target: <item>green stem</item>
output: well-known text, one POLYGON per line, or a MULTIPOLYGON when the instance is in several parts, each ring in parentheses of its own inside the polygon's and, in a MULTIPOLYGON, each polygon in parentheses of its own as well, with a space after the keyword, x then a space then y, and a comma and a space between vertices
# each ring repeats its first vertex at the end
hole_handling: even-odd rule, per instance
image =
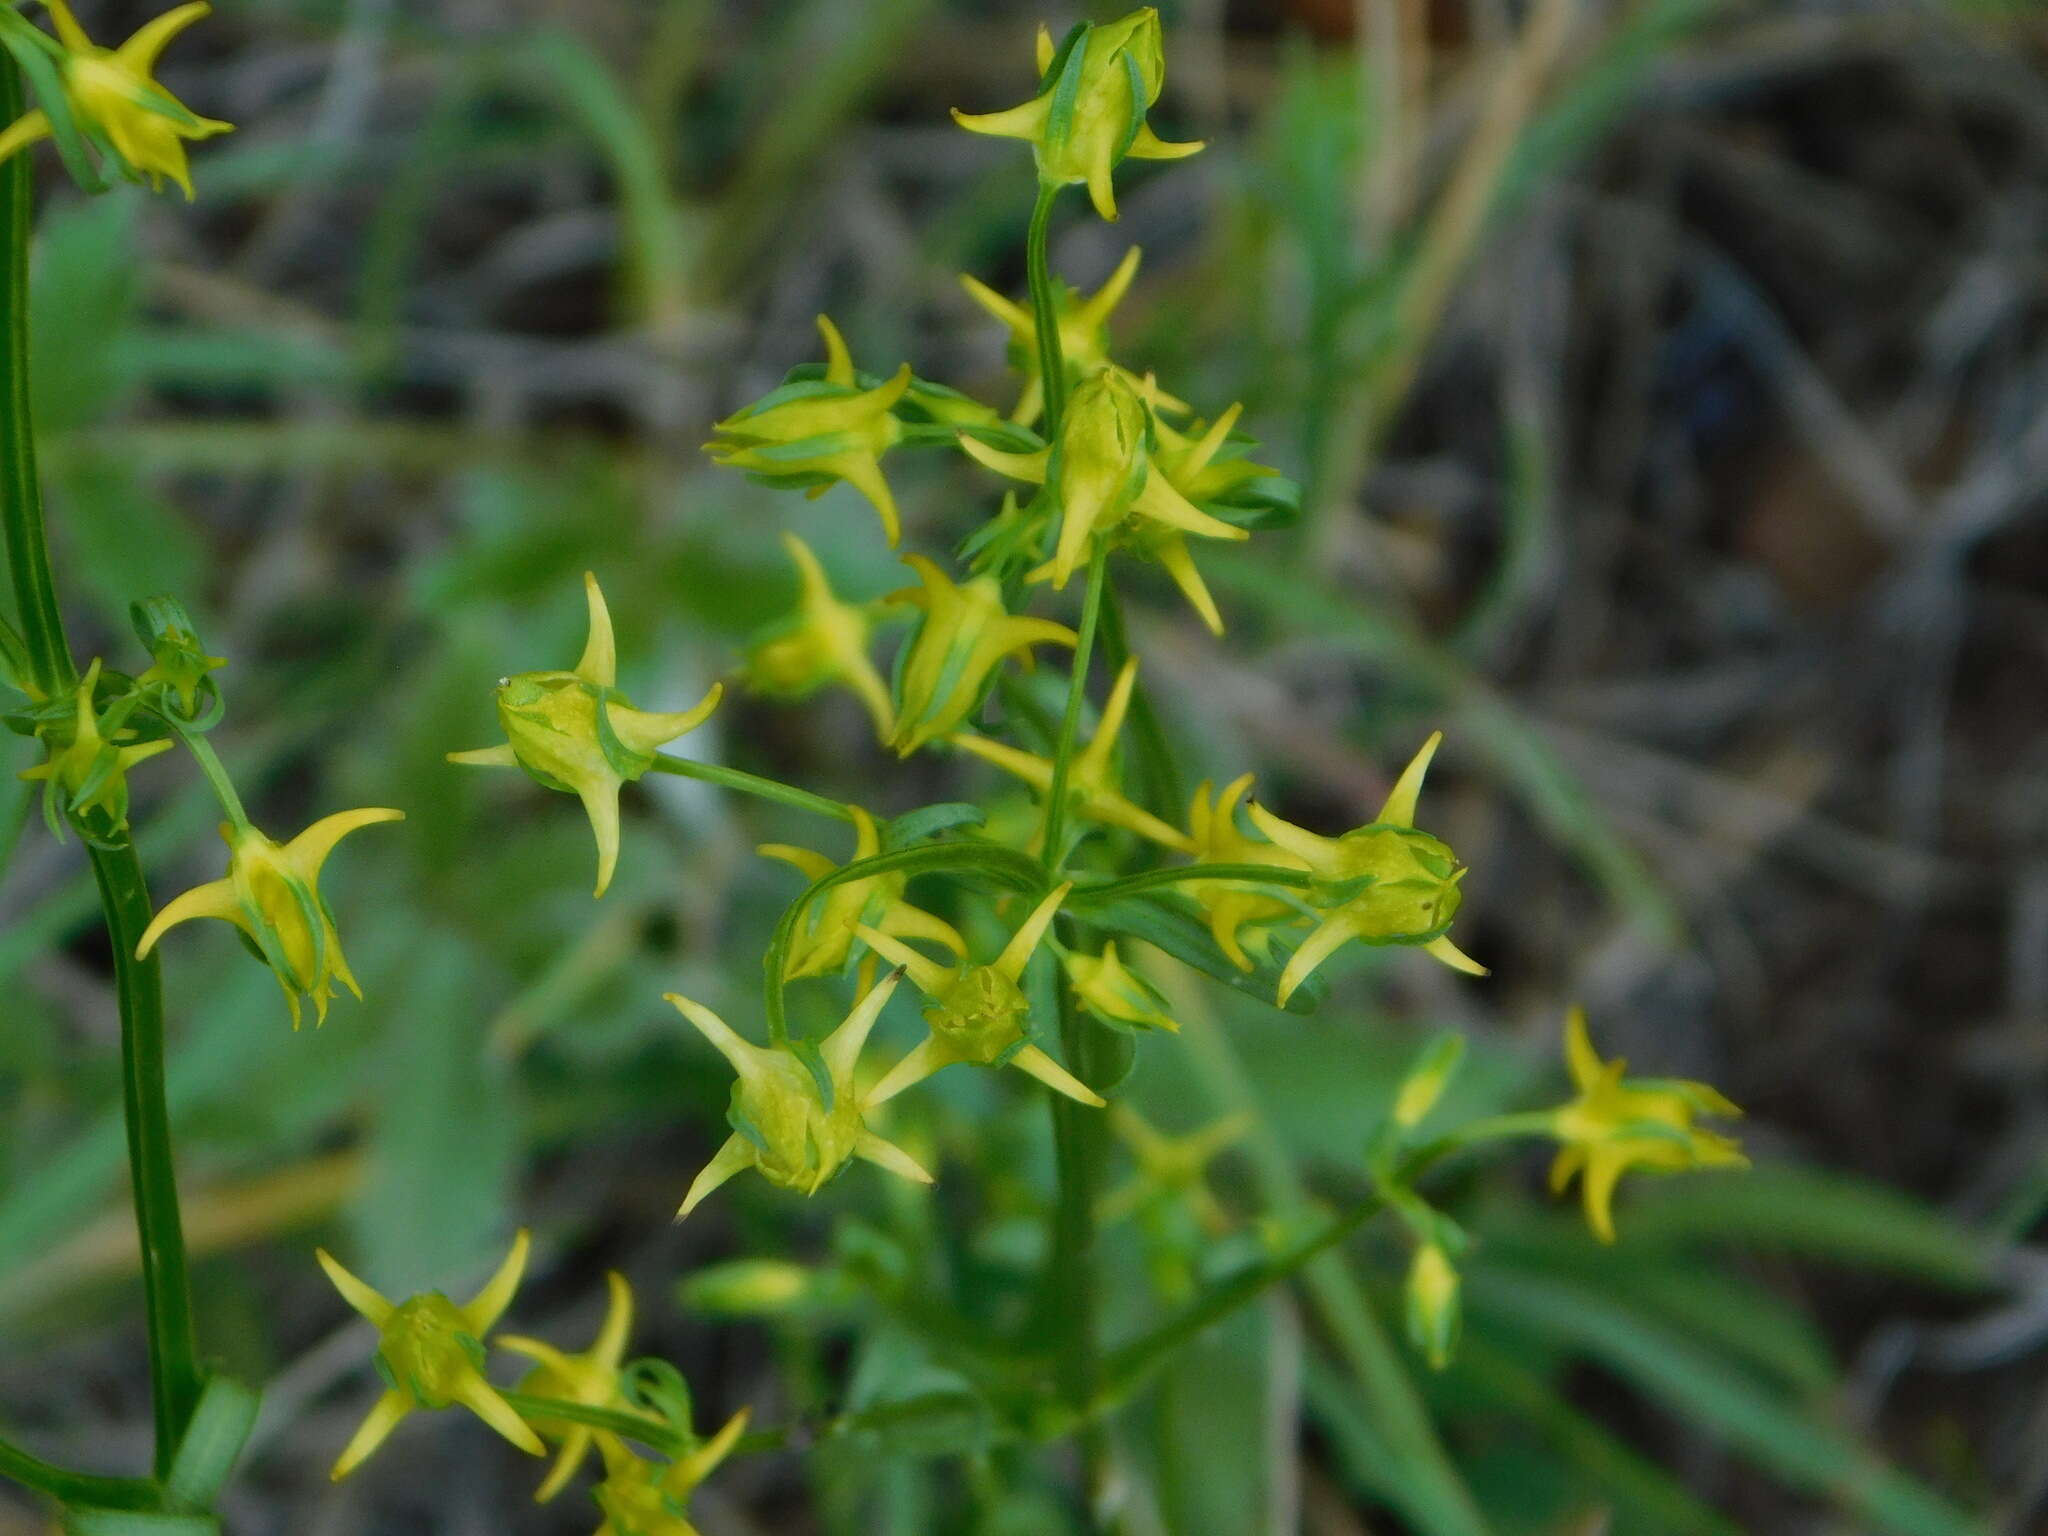
POLYGON ((775 780, 719 765, 656 753, 653 771, 700 780, 802 810, 850 822, 855 819, 853 806, 775 780))
POLYGON ((140 1510, 155 1508, 159 1501, 157 1485, 146 1479, 115 1478, 75 1472, 56 1466, 0 1439, 0 1476, 64 1503, 98 1508, 140 1510))
MULTIPOLYGON (((1051 1096, 1058 1192, 1052 1246, 1041 1304, 1058 1340, 1054 1368, 1061 1399, 1074 1414, 1092 1503, 1107 1468, 1107 1435, 1088 1411, 1099 1393, 1098 1308, 1096 1229, 1106 1138, 1105 1112, 1057 1095, 1051 1096)), ((1069 987, 1058 985, 1061 1046, 1068 1068, 1085 1083, 1100 1081, 1096 1047, 1099 1028, 1075 1006, 1069 987)))
MULTIPOLYGON (((33 680, 47 697, 69 689, 77 680, 55 594, 44 527, 34 448, 28 365, 28 260, 32 181, 29 156, 17 153, 0 164, 0 232, 0 333, 4 333, 4 367, 0 367, 0 524, 20 628, 28 649, 33 680)), ((13 122, 22 115, 24 102, 18 70, 11 60, 0 58, 0 122, 13 122)))
MULTIPOLYGON (((155 1472, 166 1476, 199 1397, 202 1383, 171 1150, 164 1073, 164 1024, 160 969, 155 958, 136 960, 135 949, 153 914, 140 860, 131 844, 89 849, 113 955, 121 1026, 124 1112, 144 1283, 156 1437, 155 1472)), ((35 465, 28 360, 27 266, 31 211, 29 157, 15 154, 0 167, 0 332, 4 332, 4 366, 0 366, 0 525, 22 629, 38 684, 51 692, 72 686, 77 674, 64 634, 48 550, 35 465)), ((15 66, 0 60, 0 121, 13 121, 24 105, 15 66)))
POLYGON ((1221 863, 1178 866, 1153 870, 1097 884, 1077 885, 1064 904, 1069 907, 1111 902, 1146 891, 1194 881, 1218 881, 1301 889, 1311 886, 1315 878, 1307 872, 1251 863, 1221 863))
POLYGON ((1049 871, 1056 872, 1065 863, 1061 842, 1064 831, 1067 790, 1086 695, 1087 679, 1107 582, 1108 540, 1098 538, 1090 563, 1080 627, 1072 665, 1072 673, 1053 761, 1053 770, 1046 804, 1042 855, 1049 871))
POLYGON ((1065 404, 1067 381, 1058 321, 1057 305, 1049 265, 1049 231, 1051 216, 1060 185, 1041 180, 1032 214, 1027 239, 1027 276, 1032 304, 1043 400, 1044 435, 1049 442, 1056 439, 1065 404))
POLYGON ((686 1454, 690 1447, 688 1440, 663 1421, 644 1415, 590 1406, 572 1401, 514 1391, 503 1391, 500 1395, 524 1419, 557 1420, 584 1425, 628 1438, 670 1457, 686 1454))
POLYGON ((153 914, 141 863, 132 844, 89 850, 112 946, 122 1028, 122 1085, 134 1207, 141 1253, 157 1437, 156 1471, 166 1474, 203 1385, 192 1311, 190 1285, 172 1153, 165 1081, 165 1035, 160 966, 155 953, 139 961, 134 952, 153 914))
POLYGON ((208 738, 173 721, 171 724, 220 801, 225 812, 237 830, 247 831, 252 825, 233 783, 208 738))

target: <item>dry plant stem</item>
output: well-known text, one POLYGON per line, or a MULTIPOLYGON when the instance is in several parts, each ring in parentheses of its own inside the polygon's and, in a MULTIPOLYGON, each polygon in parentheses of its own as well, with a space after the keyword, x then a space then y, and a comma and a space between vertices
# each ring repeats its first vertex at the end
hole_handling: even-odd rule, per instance
MULTIPOLYGON (((152 914, 146 881, 133 843, 89 850, 114 958, 122 1038, 123 1104, 144 1283, 155 1425, 155 1468, 159 1478, 167 1473, 199 1396, 202 1379, 191 1310, 190 1286, 170 1142, 164 1071, 164 1024, 160 969, 155 958, 135 961, 133 952, 152 914)), ((0 378, 0 520, 21 625, 37 683, 51 692, 70 686, 77 674, 64 637, 49 558, 35 464, 27 359, 27 271, 31 208, 29 159, 18 154, 0 165, 0 332, 5 338, 4 378, 0 378)), ((23 108, 16 67, 0 62, 0 120, 12 120, 23 108)))
POLYGON ((1329 462, 1314 467, 1317 493, 1311 512, 1313 523, 1300 549, 1310 569, 1323 569, 1341 535, 1340 518, 1353 505, 1396 411, 1407 396, 1455 284, 1481 232, 1508 160, 1532 111, 1540 85, 1562 50, 1573 0, 1539 0, 1520 40, 1497 72, 1483 112, 1449 182, 1430 211, 1415 255, 1403 279, 1386 351, 1374 359, 1330 440, 1329 462))

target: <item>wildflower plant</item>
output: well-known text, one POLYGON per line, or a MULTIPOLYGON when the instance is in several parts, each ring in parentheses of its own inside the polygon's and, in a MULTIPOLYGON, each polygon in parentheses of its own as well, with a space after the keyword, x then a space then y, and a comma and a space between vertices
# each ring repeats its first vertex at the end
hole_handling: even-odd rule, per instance
MULTIPOLYGON (((1556 1141, 1555 1185, 1578 1179, 1593 1233, 1613 1241, 1612 1197, 1622 1174, 1740 1166, 1737 1144, 1697 1123, 1734 1109, 1704 1084, 1635 1080, 1595 1054, 1576 1011, 1567 1026, 1568 1102, 1437 1129, 1456 1045, 1425 1053, 1360 1161, 1369 1192, 1344 1209, 1259 1227, 1211 1187, 1210 1172, 1249 1130, 1242 1115, 1172 1136, 1116 1101, 1136 1049, 1175 1050, 1184 1021, 1156 980, 1162 957, 1303 1015, 1323 1002, 1323 966, 1349 945, 1413 949, 1470 977, 1487 973, 1453 941, 1466 867, 1422 815, 1424 779, 1442 737, 1429 736, 1369 822, 1324 830, 1287 820, 1252 798, 1250 773, 1180 802, 1180 772, 1122 616, 1118 582, 1134 561, 1161 565, 1212 634, 1228 632, 1202 560, 1293 518, 1298 493, 1255 455, 1237 402, 1206 415, 1117 353, 1110 320, 1139 263, 1135 250, 1084 300, 1050 272, 1050 223, 1067 187, 1108 220, 1129 162, 1180 159, 1203 148, 1155 132, 1168 58, 1157 12, 1147 8, 1038 41, 1036 88, 1020 106, 955 116, 969 131, 1030 144, 1039 184, 1026 232, 1027 298, 1013 302, 973 277, 967 291, 1005 327, 1019 380, 1006 410, 897 366, 863 372, 834 323, 818 318, 826 356, 714 426, 710 456, 766 485, 817 494, 844 482, 869 503, 892 550, 917 535, 888 479, 903 454, 946 453, 986 488, 991 515, 956 548, 903 549, 910 585, 868 601, 839 595, 807 545, 783 536, 801 583, 796 610, 749 645, 732 675, 738 687, 782 700, 845 687, 898 759, 930 753, 980 781, 1023 786, 1034 812, 1009 820, 951 801, 893 815, 666 750, 720 707, 723 684, 681 711, 643 710, 622 693, 611 614, 595 574, 585 576, 586 644, 572 668, 511 673, 494 688, 502 743, 448 753, 456 765, 510 767, 580 802, 596 840, 596 898, 631 857, 621 796, 650 772, 684 776, 817 816, 818 838, 759 849, 804 879, 761 957, 759 1024, 672 992, 667 1000, 734 1072, 724 1138, 680 1198, 680 1220, 744 1170, 795 1197, 880 1170, 920 1187, 948 1176, 943 1160, 893 1124, 901 1100, 941 1071, 998 1073, 996 1091, 1042 1095, 1052 1117, 1056 1172, 1037 1307, 999 1366, 973 1387, 1019 1439, 1079 1441, 1097 1508, 1114 1488, 1100 1425, 1188 1340, 1386 1213, 1412 1246, 1406 1309, 1417 1349, 1439 1367, 1456 1351, 1465 1233, 1430 1202, 1424 1177, 1446 1157, 1522 1136, 1556 1141), (1142 1225, 1166 1320, 1107 1349, 1098 1230, 1132 1216, 1142 1225), (876 1061, 875 1028, 896 996, 919 997, 925 1035, 892 1060, 876 1061), (823 993, 838 1025, 815 1040, 791 1027, 789 990, 823 993), (1065 671, 1057 713, 1041 719, 1019 679, 1057 656, 1065 671), (1244 1239, 1253 1252, 1225 1281, 1207 1284, 1209 1248, 1244 1239), (1108 1185, 1113 1128, 1137 1164, 1132 1184, 1108 1185), (876 642, 906 621, 888 683, 876 642)), ((0 37, 38 97, 28 110, 12 67, 0 67, 0 212, 12 339, 0 408, 9 468, 0 491, 17 623, 0 622, 0 666, 18 698, 6 724, 39 745, 46 818, 79 836, 97 876, 117 968, 136 1217, 143 1255, 158 1447, 150 1478, 74 1474, 0 1441, 0 1471, 56 1500, 81 1532, 107 1511, 171 1532, 218 1530, 211 1506, 254 1415, 255 1393, 200 1364, 164 1097, 162 971, 174 929, 198 916, 228 921, 281 983, 292 1022, 326 1023, 337 987, 360 994, 319 877, 344 837, 404 817, 400 808, 338 810, 281 844, 255 826, 207 735, 225 708, 222 667, 174 599, 138 603, 139 670, 77 664, 61 625, 36 488, 21 337, 29 145, 47 137, 88 189, 107 171, 191 190, 184 145, 222 131, 155 85, 157 53, 206 7, 180 6, 111 51, 89 42, 60 0, 49 0, 50 33, 0 6, 0 37), (154 909, 129 827, 130 782, 181 748, 222 803, 228 871, 154 909)), ((550 1500, 597 1462, 592 1497, 605 1536, 688 1533, 691 1492, 727 1458, 801 1439, 787 1428, 750 1432, 747 1408, 701 1439, 682 1377, 663 1361, 628 1359, 633 1296, 616 1274, 593 1341, 579 1352, 527 1335, 496 1337, 532 1252, 527 1234, 467 1303, 430 1289, 395 1301, 320 1252, 342 1301, 377 1329, 372 1361, 385 1386, 332 1470, 350 1475, 413 1415, 460 1406, 547 1469, 538 1496, 550 1500), (528 1362, 516 1385, 493 1366, 493 1350, 528 1362)), ((775 1261, 747 1272, 756 1303, 846 1294, 775 1261)), ((910 1308, 900 1274, 871 1254, 845 1265, 910 1308)))

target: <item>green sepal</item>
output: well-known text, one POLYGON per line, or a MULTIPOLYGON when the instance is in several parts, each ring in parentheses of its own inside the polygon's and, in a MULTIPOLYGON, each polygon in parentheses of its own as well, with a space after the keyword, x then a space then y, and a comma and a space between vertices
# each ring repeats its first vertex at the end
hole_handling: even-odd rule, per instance
POLYGON ((1051 99, 1043 132, 1044 143, 1049 146, 1063 144, 1071 137, 1074 115, 1085 65, 1086 40, 1094 26, 1083 21, 1070 30, 1049 66, 1045 78, 1052 80, 1051 99))
POLYGON ((735 1084, 732 1100, 728 1104, 726 1119, 731 1128, 751 1144, 764 1156, 772 1155, 772 1150, 763 1133, 756 1127, 740 1105, 738 1097, 739 1085, 735 1084))
POLYGON ((788 1053, 802 1065, 809 1074, 818 1093, 824 1113, 830 1116, 835 1106, 836 1090, 829 1068, 822 1057, 818 1044, 807 1036, 790 1039, 787 1046, 788 1053))
POLYGON ((0 7, 0 42, 14 58, 51 125, 51 138, 68 173, 81 189, 92 194, 104 193, 110 186, 93 157, 71 109, 69 99, 63 85, 60 60, 66 56, 60 44, 24 19, 13 7, 0 7))

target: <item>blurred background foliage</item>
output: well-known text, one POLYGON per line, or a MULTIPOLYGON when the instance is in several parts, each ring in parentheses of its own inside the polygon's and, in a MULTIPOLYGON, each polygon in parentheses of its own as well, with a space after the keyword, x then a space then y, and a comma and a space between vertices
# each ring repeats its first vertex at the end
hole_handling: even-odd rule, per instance
MULTIPOLYGON (((2048 28, 2030 0, 1293 0, 1169 2, 1168 135, 1211 138, 1198 160, 1129 177, 1120 226, 1073 220, 1055 262, 1090 289, 1136 241, 1147 263, 1119 318, 1123 357, 1210 412, 1231 401, 1308 494, 1304 526, 1212 561, 1232 633, 1212 643, 1165 587, 1134 593, 1132 621, 1190 777, 1259 768, 1268 801, 1310 825, 1354 825, 1429 728, 1448 732, 1426 819, 1473 864, 1459 940, 1496 974, 1470 986, 1413 954, 1348 951, 1310 1020, 1167 970, 1185 1035, 1144 1041, 1124 1097, 1170 1133, 1242 1110, 1251 1129, 1209 1171, 1230 1231, 1208 1236, 1184 1190, 1154 1178, 1110 1238, 1116 1336, 1156 1318, 1191 1274, 1228 1272, 1260 1226, 1361 1189, 1360 1150, 1429 1029, 1468 1032, 1472 1111, 1555 1098, 1558 1020, 1572 998, 1640 1072, 1709 1078, 1747 1107, 1755 1173, 1630 1188, 1612 1251, 1542 1195, 1539 1154, 1447 1178, 1445 1203, 1474 1234, 1463 1351, 1433 1375, 1399 1341, 1400 1243, 1368 1236, 1190 1348, 1116 1422, 1133 1532, 2022 1532, 2048 1517, 2048 1262, 2032 1241, 2048 1208, 2048 732, 2048 28)), ((131 598, 174 591, 232 665, 221 745, 261 823, 285 831, 334 805, 401 804, 411 819, 329 878, 367 1002, 294 1037, 269 978, 221 932, 184 934, 169 959, 174 1093, 207 1342, 272 1390, 228 1523, 240 1534, 582 1532, 595 1517, 580 1497, 533 1509, 526 1466, 464 1422, 418 1421, 348 1485, 323 1474, 372 1392, 363 1337, 309 1262, 321 1239, 382 1286, 461 1285, 521 1221, 542 1246, 515 1322, 571 1341, 595 1325, 607 1265, 642 1290, 641 1346, 685 1368, 707 1428, 744 1403, 770 1424, 953 1391, 950 1414, 732 1465, 696 1501, 706 1534, 1078 1531, 1059 1460, 1012 1440, 950 1369, 1026 1305, 1050 1171, 1040 1098, 990 1074, 947 1073, 891 1123, 942 1175, 932 1196, 859 1171, 808 1203, 741 1181, 680 1229, 668 1217, 722 1135, 727 1070, 658 999, 677 988, 751 1024, 764 937, 797 881, 751 846, 820 835, 795 815, 666 778, 639 786, 617 886, 591 904, 589 832, 573 803, 442 759, 492 739, 491 682, 574 656, 585 567, 607 585, 629 691, 650 708, 691 702, 795 592, 774 532, 794 526, 856 596, 902 584, 853 492, 796 504, 703 464, 707 424, 814 354, 813 315, 830 309, 861 357, 1006 399, 1001 337, 956 287, 961 269, 1018 289, 1028 161, 952 128, 944 111, 1017 97, 1036 10, 964 0, 226 0, 163 70, 179 97, 241 128, 198 154, 199 203, 78 197, 45 165, 34 357, 53 522, 82 650, 121 662, 131 598), (816 1269, 771 1315, 736 1316, 731 1259, 770 1256, 816 1269)), ((83 860, 43 835, 24 787, 0 790, 0 1400, 9 1429, 81 1460, 144 1460, 147 1425, 105 959, 83 860)), ((967 762, 882 755, 851 698, 793 707, 734 697, 688 748, 886 811, 1012 791, 967 762)), ((159 895, 213 875, 220 855, 201 787, 143 772, 135 817, 159 895)), ((986 480, 937 457, 892 463, 913 547, 954 543, 988 512, 986 480)), ((122 37, 152 9, 123 0, 84 10, 95 36, 122 37)), ((829 1024, 836 993, 794 991, 798 1028, 829 1024)))

